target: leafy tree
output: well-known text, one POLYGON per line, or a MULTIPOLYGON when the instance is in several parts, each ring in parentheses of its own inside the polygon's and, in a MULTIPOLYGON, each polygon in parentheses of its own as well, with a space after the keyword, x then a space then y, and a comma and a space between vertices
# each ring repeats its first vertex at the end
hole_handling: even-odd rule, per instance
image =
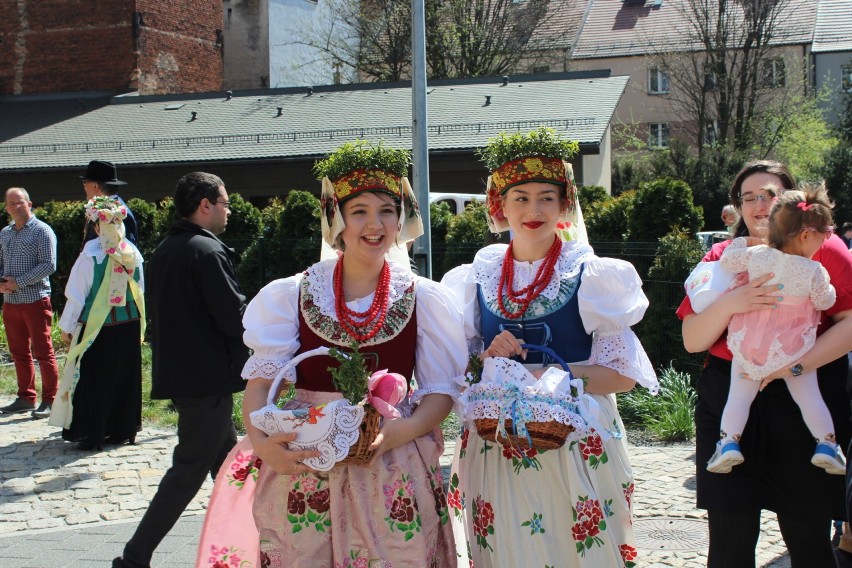
POLYGON ((684 126, 694 137, 700 155, 706 146, 717 144, 738 151, 750 151, 756 144, 764 153, 771 150, 775 137, 766 135, 765 121, 767 117, 790 116, 797 112, 792 96, 807 89, 802 81, 794 81, 795 74, 786 70, 786 61, 774 59, 772 39, 783 34, 785 22, 795 16, 796 10, 802 8, 807 0, 759 0, 748 2, 738 0, 685 1, 672 7, 680 12, 687 24, 680 41, 673 43, 680 51, 662 50, 652 56, 654 62, 668 77, 671 87, 669 97, 684 120, 684 126))
POLYGON ((488 232, 486 217, 486 209, 484 204, 476 203, 469 206, 460 214, 454 217, 450 221, 446 236, 446 251, 443 266, 444 273, 459 265, 472 262, 476 252, 483 246, 485 237, 488 232))
MULTIPOLYGON (((522 60, 527 65, 537 57, 530 45, 531 36, 546 14, 550 0, 530 0, 520 3, 509 0, 425 0, 427 74, 432 78, 465 77, 499 75, 515 70, 522 60)), ((294 44, 308 46, 319 53, 322 60, 310 64, 335 65, 344 70, 349 81, 402 81, 410 78, 411 64, 411 0, 329 0, 316 26, 294 31, 294 44)))
POLYGON ((226 231, 218 236, 226 245, 234 249, 239 253, 246 249, 261 233, 261 213, 256 207, 236 193, 228 195, 231 213, 229 217, 226 231))
MULTIPOLYGON (((689 232, 676 227, 661 239, 653 263, 648 273, 648 281, 654 281, 654 286, 645 286, 650 304, 642 321, 636 327, 636 332, 656 368, 669 363, 661 359, 666 353, 670 353, 672 340, 681 336, 681 323, 674 312, 684 297, 683 282, 697 263, 703 258, 704 252, 700 242, 689 232)), ((690 356, 685 354, 681 359, 692 360, 698 365, 702 355, 690 356)))
POLYGON ((579 187, 578 198, 581 208, 584 212, 610 199, 610 196, 604 187, 593 185, 579 187))
POLYGON ((162 238, 161 234, 155 230, 158 213, 158 208, 156 203, 149 202, 138 198, 133 198, 127 201, 127 204, 133 213, 137 223, 139 240, 137 247, 144 258, 149 258, 151 253, 154 251, 162 238))
POLYGON ((274 279, 288 277, 304 269, 319 260, 321 247, 320 201, 308 191, 292 190, 288 194, 284 202, 274 199, 261 215, 264 222, 264 231, 261 238, 254 240, 246 249, 237 268, 238 279, 244 292, 250 297, 254 296, 261 287, 274 279))
POLYGON ((446 236, 451 222, 454 216, 447 202, 430 203, 430 210, 431 248, 433 272, 444 267, 444 259, 447 248, 446 236))
POLYGON ((835 202, 835 223, 839 226, 846 222, 852 221, 852 95, 846 94, 844 98, 844 107, 834 131, 840 142, 827 152, 822 172, 827 187, 832 198, 835 202))
POLYGON ((629 222, 629 236, 631 241, 641 241, 645 242, 656 241, 668 233, 675 227, 680 227, 693 237, 703 224, 702 210, 693 204, 691 189, 685 182, 667 178, 641 184, 637 192, 629 222))
POLYGON ((600 206, 589 211, 589 214, 585 216, 586 227, 590 241, 597 242, 622 242, 628 239, 629 220, 632 214, 634 201, 637 195, 636 191, 626 191, 618 196, 604 202, 600 206))

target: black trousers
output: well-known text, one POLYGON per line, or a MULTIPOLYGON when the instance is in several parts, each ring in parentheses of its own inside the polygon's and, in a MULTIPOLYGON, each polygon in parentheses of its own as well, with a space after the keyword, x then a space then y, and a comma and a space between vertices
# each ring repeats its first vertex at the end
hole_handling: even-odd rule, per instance
POLYGON ((172 528, 200 488, 208 474, 214 479, 228 453, 236 443, 237 437, 232 418, 233 395, 228 394, 203 397, 172 399, 178 413, 178 444, 174 449, 172 466, 164 475, 158 489, 134 534, 125 547, 123 555, 123 565, 135 568, 148 568, 155 549, 172 528))
MULTIPOLYGON (((734 513, 708 510, 708 518, 711 544, 708 553, 707 568, 755 568, 755 551, 760 531, 760 510, 734 513)), ((790 556, 792 568, 837 568, 837 563, 830 540, 831 523, 828 518, 822 523, 815 522, 811 519, 802 519, 795 512, 777 515, 780 530, 790 556)))

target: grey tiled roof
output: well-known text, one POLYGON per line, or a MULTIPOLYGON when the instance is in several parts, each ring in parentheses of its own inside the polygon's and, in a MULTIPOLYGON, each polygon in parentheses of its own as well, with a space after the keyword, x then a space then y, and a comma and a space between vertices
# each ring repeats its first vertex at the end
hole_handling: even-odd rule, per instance
POLYGON ((852 51, 852 0, 819 0, 816 19, 816 25, 812 50, 814 53, 840 51, 852 51))
MULTIPOLYGON (((695 0, 663 0, 659 3, 652 0, 625 2, 618 0, 594 0, 573 57, 578 59, 640 56, 663 51, 686 51, 697 49, 699 45, 690 43, 690 29, 689 6, 695 0)), ((817 0, 785 0, 774 35, 769 42, 773 45, 782 45, 810 43, 812 39, 817 6, 817 0)), ((739 2, 728 1, 729 10, 742 10, 739 2)), ((836 0, 842 3, 851 0, 836 0)))
POLYGON ((576 39, 577 32, 589 0, 550 0, 546 14, 539 23, 531 37, 529 47, 533 49, 566 49, 572 47, 576 39))
MULTIPOLYGON (((20 170, 83 166, 94 158, 107 155, 118 164, 132 164, 260 159, 321 155, 354 138, 384 139, 387 144, 398 147, 411 147, 411 87, 372 84, 357 86, 317 87, 310 96, 305 89, 287 89, 234 93, 230 100, 223 94, 116 97, 111 104, 63 121, 6 138, 2 129, 7 115, 15 113, 16 102, 0 105, 0 170, 20 170)), ((526 129, 548 124, 582 144, 595 145, 601 141, 629 78, 598 73, 513 77, 505 87, 499 78, 442 82, 428 86, 429 144, 431 150, 448 150, 480 147, 501 130, 526 129)))

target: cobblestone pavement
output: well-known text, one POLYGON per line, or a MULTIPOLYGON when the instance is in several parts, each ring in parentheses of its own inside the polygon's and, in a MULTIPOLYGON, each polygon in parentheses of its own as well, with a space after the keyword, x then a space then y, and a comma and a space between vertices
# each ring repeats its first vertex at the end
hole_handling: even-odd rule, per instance
MULTIPOLYGON (((173 432, 144 429, 134 446, 107 446, 103 452, 81 452, 62 440, 57 429, 23 415, 0 415, 0 568, 43 568, 61 566, 106 568, 113 557, 120 554, 124 543, 130 537, 170 462, 176 438, 173 432)), ((630 453, 636 476, 635 506, 637 539, 640 550, 639 567, 704 567, 706 558, 706 524, 704 512, 694 508, 694 457, 691 445, 630 446, 630 453)), ((204 508, 213 484, 209 480, 157 552, 151 566, 162 568, 192 566, 204 508)), ((765 513, 758 551, 758 566, 776 568, 790 566, 773 514, 765 513)), ((451 460, 452 447, 448 447, 442 462, 446 467, 451 460)), ((11 401, 0 400, 0 407, 11 401)))

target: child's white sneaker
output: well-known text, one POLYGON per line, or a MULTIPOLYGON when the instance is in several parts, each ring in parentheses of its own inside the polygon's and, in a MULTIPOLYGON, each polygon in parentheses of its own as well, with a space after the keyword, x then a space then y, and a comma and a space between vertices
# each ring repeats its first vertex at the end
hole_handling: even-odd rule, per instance
POLYGON ((722 474, 729 473, 733 467, 744 462, 744 457, 740 450, 739 444, 734 441, 728 441, 723 445, 720 440, 712 457, 708 462, 707 470, 713 473, 718 473, 722 474))
POLYGON ((838 446, 820 442, 817 445, 811 460, 812 465, 825 469, 827 473, 835 475, 846 475, 846 460, 842 451, 838 446))

